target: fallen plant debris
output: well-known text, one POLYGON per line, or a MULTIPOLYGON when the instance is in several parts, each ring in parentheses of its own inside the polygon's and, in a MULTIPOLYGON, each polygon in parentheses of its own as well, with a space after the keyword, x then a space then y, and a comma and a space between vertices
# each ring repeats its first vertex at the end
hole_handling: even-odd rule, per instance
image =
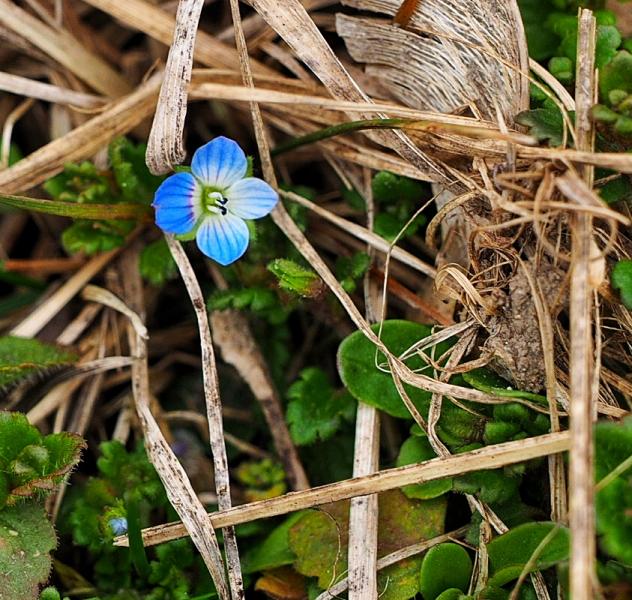
POLYGON ((438 600, 618 599, 632 597, 632 240, 632 35, 625 2, 569 0, 391 0, 207 2, 203 0, 0 0, 0 380, 0 600, 238 600, 242 598, 438 600))

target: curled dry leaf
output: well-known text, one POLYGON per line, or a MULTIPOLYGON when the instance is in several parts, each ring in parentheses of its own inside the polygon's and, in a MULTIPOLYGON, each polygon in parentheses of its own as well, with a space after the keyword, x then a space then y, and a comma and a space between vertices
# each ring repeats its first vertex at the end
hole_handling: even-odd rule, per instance
MULTIPOLYGON (((450 112, 462 106, 474 104, 482 117, 497 121, 497 105, 505 121, 511 123, 514 115, 528 107, 528 59, 526 41, 516 1, 484 0, 423 0, 413 13, 405 29, 381 18, 353 17, 337 14, 336 26, 354 60, 366 64, 366 73, 380 79, 382 86, 389 88, 394 98, 411 107, 450 112)), ((402 3, 398 0, 346 0, 345 5, 393 17, 402 3)))

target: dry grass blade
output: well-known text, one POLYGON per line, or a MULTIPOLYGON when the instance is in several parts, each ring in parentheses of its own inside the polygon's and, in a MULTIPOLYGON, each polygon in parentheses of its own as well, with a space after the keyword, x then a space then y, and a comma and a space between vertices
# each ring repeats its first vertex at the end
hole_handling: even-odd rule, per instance
MULTIPOLYGON (((224 439, 221 400, 219 394, 219 380, 217 372, 211 332, 203 295, 192 267, 180 243, 170 236, 166 236, 169 249, 177 265, 195 311, 200 337, 202 367, 210 444, 215 472, 215 486, 220 510, 229 510, 232 505, 230 493, 230 480, 224 439)), ((224 544, 230 588, 233 600, 238 600, 244 597, 243 584, 238 548, 234 529, 229 526, 223 529, 224 544)))
POLYGON ((151 114, 158 94, 159 78, 153 77, 131 94, 114 102, 102 113, 76 128, 66 135, 47 144, 7 169, 0 172, 0 190, 8 194, 19 192, 43 183, 46 179, 60 172, 65 164, 88 158, 104 147, 114 138, 131 130, 151 114))
POLYGON ((175 28, 162 83, 159 97, 148 142, 146 162, 151 172, 157 175, 171 171, 174 165, 180 164, 186 155, 183 145, 183 135, 187 106, 187 92, 191 77, 195 39, 204 0, 179 0, 175 28))
POLYGON ((30 313, 25 319, 11 330, 11 335, 22 337, 32 337, 38 334, 59 311, 63 309, 70 300, 97 274, 117 255, 118 251, 110 251, 96 256, 87 263, 41 305, 30 313))
MULTIPOLYGON (((150 409, 151 397, 146 342, 130 325, 128 329, 128 338, 135 361, 132 371, 132 389, 135 405, 141 424, 145 440, 145 447, 152 463, 161 479, 170 502, 180 517, 202 557, 210 573, 221 600, 230 600, 231 596, 227 586, 222 557, 214 529, 209 522, 203 505, 197 497, 184 469, 166 440, 150 409)), ((142 301, 142 286, 137 268, 138 260, 138 252, 130 252, 124 257, 127 276, 124 281, 124 286, 129 305, 128 310, 136 312, 141 321, 142 301)))
MULTIPOLYGON (((305 9, 297 0, 288 0, 281 5, 273 0, 254 0, 252 4, 255 9, 323 83, 334 98, 350 101, 368 101, 367 97, 356 83, 329 46, 305 9)), ((444 178, 442 171, 430 158, 425 155, 400 131, 376 133, 374 139, 393 149, 421 171, 426 173, 430 180, 440 180, 444 178)), ((362 118, 373 118, 378 116, 373 111, 362 118)))
POLYGON ((284 197, 290 200, 308 208, 316 214, 326 219, 357 238, 365 242, 370 246, 386 254, 389 254, 394 258, 427 276, 434 278, 436 275, 436 269, 405 250, 391 244, 384 239, 368 229, 341 217, 321 207, 307 199, 293 192, 288 192, 281 190, 280 194, 284 197))
POLYGON ((247 319, 240 312, 229 310, 227 311, 213 311, 210 318, 215 340, 220 350, 224 361, 234 366, 248 385, 260 405, 272 436, 277 456, 283 464, 292 489, 300 490, 309 488, 309 483, 297 451, 291 439, 285 420, 281 399, 274 385, 266 362, 256 342, 247 319))
POLYGON ((72 36, 63 30, 57 30, 45 24, 9 0, 0 0, 0 23, 10 30, 26 39, 62 65, 97 91, 109 97, 117 97, 129 93, 132 89, 130 84, 99 57, 91 53, 72 36))
MULTIPOLYGON (((572 233, 572 254, 570 296, 570 411, 571 450, 570 457, 570 499, 569 520, 571 533, 570 592, 575 600, 590 600, 595 597, 596 557, 594 499, 594 477, 593 420, 596 415, 595 407, 596 399, 593 395, 593 377, 597 376, 593 358, 594 344, 592 328, 593 292, 591 281, 592 219, 590 215, 578 213, 574 217, 572 233)), ((594 66, 596 23, 591 11, 581 9, 579 21, 576 95, 578 132, 577 141, 579 150, 592 150, 593 140, 592 127, 587 113, 594 100, 595 88, 594 66)))
POLYGON ((81 108, 93 108, 101 105, 105 102, 102 97, 59 87, 54 85, 43 83, 35 80, 4 72, 0 72, 0 90, 2 91, 55 103, 70 105, 81 108))
MULTIPOLYGON (((89 4, 111 15, 126 25, 142 32, 168 46, 172 43, 175 24, 175 18, 155 5, 143 0, 126 0, 122 2, 118 0, 84 0, 89 4)), ((198 32, 194 54, 194 59, 207 66, 234 69, 238 68, 238 57, 234 49, 221 42, 214 37, 203 32, 198 32)), ((257 69, 267 71, 261 67, 257 69)))
MULTIPOLYGON (((208 518, 215 528, 238 524, 279 515, 353 497, 382 492, 412 484, 421 483, 481 470, 496 468, 568 450, 570 443, 570 435, 567 431, 530 438, 523 440, 495 445, 445 458, 439 458, 417 464, 382 471, 366 476, 317 487, 304 491, 291 493, 272 499, 243 505, 227 511, 209 514, 208 518)), ((188 535, 181 523, 172 523, 143 530, 143 542, 148 546, 179 538, 188 535)), ((115 545, 127 545, 127 536, 121 536, 115 539, 115 545)))

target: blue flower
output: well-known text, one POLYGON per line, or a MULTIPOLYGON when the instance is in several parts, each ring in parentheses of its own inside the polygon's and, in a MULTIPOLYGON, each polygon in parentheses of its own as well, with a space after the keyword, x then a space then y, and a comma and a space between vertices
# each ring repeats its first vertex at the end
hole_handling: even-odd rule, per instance
POLYGON ((166 232, 174 234, 189 234, 194 232, 198 246, 203 253, 222 265, 227 265, 239 259, 247 249, 249 238, 249 230, 245 220, 261 218, 270 213, 278 201, 278 195, 269 185, 260 179, 246 176, 248 165, 246 155, 236 142, 225 137, 217 137, 194 152, 190 172, 181 172, 168 177, 158 188, 152 205, 156 212, 156 224, 166 232))
POLYGON ((127 519, 124 517, 115 517, 117 518, 112 518, 107 522, 113 534, 118 536, 127 533, 128 529, 127 519))

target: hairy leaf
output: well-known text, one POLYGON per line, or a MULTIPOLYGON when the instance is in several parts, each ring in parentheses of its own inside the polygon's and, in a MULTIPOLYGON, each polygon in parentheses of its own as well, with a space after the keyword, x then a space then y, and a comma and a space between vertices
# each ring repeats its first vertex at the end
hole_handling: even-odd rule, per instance
POLYGON ((292 384, 288 390, 289 401, 286 416, 294 442, 299 445, 311 444, 317 440, 325 440, 329 438, 337 431, 344 420, 351 421, 355 413, 356 403, 346 390, 334 390, 326 374, 319 368, 312 367, 303 370, 300 374, 298 380, 292 384))

